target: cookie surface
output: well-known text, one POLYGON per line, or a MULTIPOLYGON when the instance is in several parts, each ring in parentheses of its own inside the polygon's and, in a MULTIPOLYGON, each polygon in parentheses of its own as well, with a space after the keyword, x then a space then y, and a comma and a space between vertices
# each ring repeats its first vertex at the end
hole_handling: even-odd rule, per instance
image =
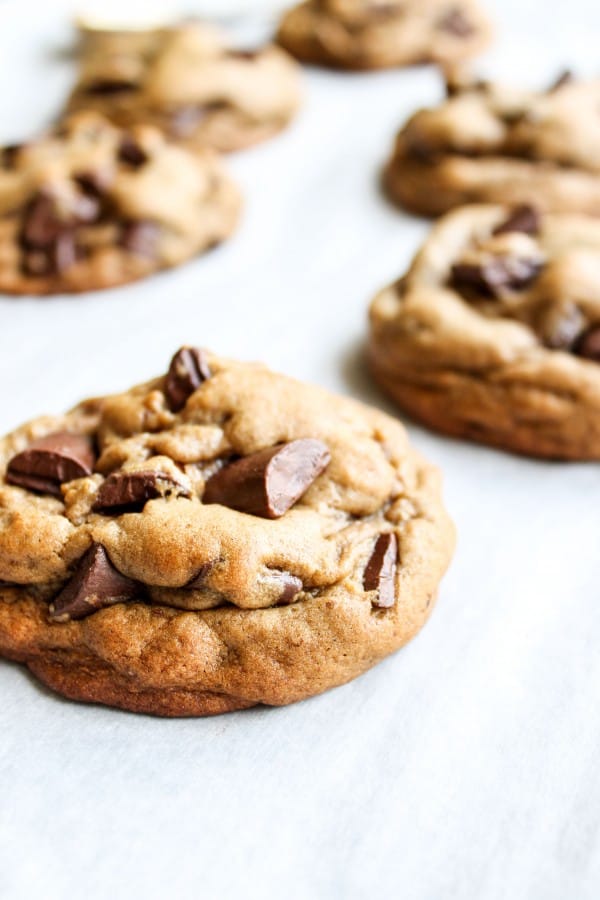
POLYGON ((120 395, 86 401, 64 416, 39 418, 0 441, 0 580, 0 655, 25 663, 43 682, 69 697, 164 715, 205 715, 259 704, 282 705, 349 681, 407 642, 427 620, 453 548, 453 528, 441 504, 439 474, 410 448, 403 426, 381 412, 270 372, 264 366, 226 361, 193 348, 181 348, 172 361, 168 374, 120 395))
POLYGON ((398 134, 393 154, 384 172, 384 185, 391 199, 410 211, 429 216, 437 216, 457 206, 473 202, 530 203, 545 211, 600 215, 600 123, 596 114, 600 101, 600 79, 584 81, 565 74, 546 90, 537 92, 515 89, 487 82, 450 83, 448 98, 437 107, 420 110, 412 116, 398 134))
POLYGON ((87 291, 122 284, 182 263, 226 239, 235 230, 241 204, 239 192, 211 150, 189 151, 169 143, 154 127, 138 126, 124 132, 95 113, 78 113, 67 120, 59 130, 28 144, 0 149, 0 291, 12 294, 45 294, 87 291))
POLYGON ((489 42, 491 31, 488 21, 476 0, 460 0, 456 3, 445 0, 430 0, 426 3, 409 0, 309 0, 287 12, 281 20, 278 33, 278 42, 301 61, 327 66, 360 70, 410 65, 428 62, 449 63, 468 58, 482 51, 489 42))
POLYGON ((533 456, 578 460, 600 459, 600 220, 565 214, 540 214, 530 207, 471 206, 452 212, 438 222, 404 278, 378 294, 370 311, 370 363, 375 378, 400 407, 435 430, 533 456))
POLYGON ((69 102, 69 110, 94 109, 122 127, 148 123, 160 128, 171 140, 193 147, 211 147, 219 151, 239 150, 269 138, 285 128, 297 111, 301 100, 300 68, 281 48, 271 45, 252 51, 239 51, 227 48, 220 33, 211 27, 194 21, 182 25, 145 31, 114 31, 82 27, 78 80, 69 102))

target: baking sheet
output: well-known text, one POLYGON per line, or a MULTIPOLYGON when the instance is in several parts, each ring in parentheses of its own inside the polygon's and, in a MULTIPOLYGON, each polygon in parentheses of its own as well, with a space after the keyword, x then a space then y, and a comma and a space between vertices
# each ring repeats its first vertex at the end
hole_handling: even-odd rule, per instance
MULTIPOLYGON (((346 687, 289 708, 252 710, 215 719, 167 721, 65 702, 42 688, 20 668, 0 661, 0 897, 12 900, 84 896, 89 900, 132 898, 399 898, 407 900, 598 897, 600 887, 600 653, 599 467, 534 462, 443 439, 410 425, 413 442, 444 469, 446 500, 459 529, 458 550, 431 621, 410 646, 346 687)), ((42 412, 60 411, 85 396, 124 388, 163 370, 174 350, 183 342, 205 344, 224 354, 267 361, 273 368, 391 409, 365 376, 361 357, 367 302, 380 286, 399 276, 429 227, 388 207, 378 193, 376 176, 397 126, 411 110, 440 96, 441 84, 432 69, 361 75, 307 72, 305 108, 286 135, 228 160, 247 197, 243 224, 235 239, 203 259, 131 287, 75 298, 0 300, 1 433, 42 412)), ((0 139, 15 140, 39 126, 58 106, 71 76, 68 61, 55 51, 67 42, 67 3, 0 0, 0 139)), ((544 84, 566 63, 583 72, 596 70, 600 9, 593 0, 576 0, 559 8, 530 0, 487 0, 500 27, 500 41, 480 68, 544 84)), ((246 3, 242 26, 261 24, 264 4, 246 3)), ((241 5, 215 3, 219 15, 239 12, 241 5)))

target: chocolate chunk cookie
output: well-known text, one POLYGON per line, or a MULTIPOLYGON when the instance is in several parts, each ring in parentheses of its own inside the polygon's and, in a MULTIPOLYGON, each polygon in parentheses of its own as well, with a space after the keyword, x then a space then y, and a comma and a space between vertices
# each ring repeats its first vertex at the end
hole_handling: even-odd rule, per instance
POLYGON ((69 102, 69 110, 94 109, 124 128, 139 123, 149 123, 161 129, 170 139, 192 147, 207 146, 222 151, 238 150, 269 138, 286 127, 297 111, 301 97, 299 67, 281 48, 270 45, 251 51, 227 49, 220 33, 211 27, 197 22, 188 22, 178 26, 146 31, 112 31, 82 27, 78 81, 69 102))
POLYGON ((429 0, 425 3, 417 0, 307 0, 285 14, 279 26, 278 42, 301 61, 327 66, 358 70, 375 69, 431 62, 451 63, 471 57, 482 51, 489 42, 491 31, 488 21, 476 0, 429 0))
POLYGON ((176 353, 167 374, 119 395, 86 401, 64 416, 39 418, 0 440, 0 655, 25 663, 43 682, 68 697, 163 715, 206 715, 259 704, 284 705, 349 681, 407 642, 426 621, 453 548, 453 529, 442 506, 438 473, 410 448, 403 426, 379 411, 269 372, 264 366, 231 362, 189 346, 176 353))
POLYGON ((568 214, 543 214, 531 207, 471 206, 452 212, 438 222, 404 278, 376 296, 370 311, 370 362, 375 378, 403 409, 435 430, 534 456, 578 461, 600 459, 600 220, 568 214))
POLYGON ((548 89, 537 92, 514 89, 488 82, 451 80, 448 84, 448 98, 437 107, 416 112, 398 133, 393 154, 384 172, 384 184, 390 197, 408 210, 428 216, 436 216, 468 202, 529 203, 544 211, 600 214, 600 79, 583 81, 564 73, 548 89))
POLYGON ((138 125, 126 131, 115 127, 96 113, 73 114, 60 128, 36 141, 0 151, 0 291, 12 294, 45 294, 86 291, 122 284, 186 261, 230 236, 237 223, 241 196, 212 150, 188 151, 169 142, 154 128, 138 125))

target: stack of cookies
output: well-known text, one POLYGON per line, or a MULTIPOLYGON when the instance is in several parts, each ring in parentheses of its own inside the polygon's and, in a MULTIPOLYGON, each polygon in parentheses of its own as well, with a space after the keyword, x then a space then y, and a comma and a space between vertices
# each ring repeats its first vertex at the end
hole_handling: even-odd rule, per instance
MULTIPOLYGON (((539 457, 600 460, 600 135, 600 83, 563 75, 543 92, 511 88, 472 78, 459 65, 488 45, 492 29, 475 0, 308 0, 283 15, 275 44, 251 51, 229 50, 213 28, 196 23, 127 32, 81 26, 77 81, 58 124, 36 140, 3 149, 0 164, 0 290, 18 295, 78 292, 122 284, 189 259, 228 237, 236 226, 241 198, 218 155, 262 142, 287 126, 299 104, 298 60, 340 69, 361 70, 433 62, 444 66, 447 98, 435 108, 417 111, 401 129, 382 179, 389 198, 408 212, 441 217, 406 273, 377 294, 371 305, 368 362, 375 379, 404 411, 440 432, 539 457)), ((273 373, 261 366, 227 360, 195 346, 183 346, 157 378, 119 394, 86 400, 65 415, 39 417, 0 440, 0 655, 26 664, 42 681, 68 697, 163 715, 207 715, 261 704, 286 704, 347 682, 407 642, 427 620, 452 553, 455 533, 442 503, 439 473, 412 448, 401 423, 377 410, 273 373)))

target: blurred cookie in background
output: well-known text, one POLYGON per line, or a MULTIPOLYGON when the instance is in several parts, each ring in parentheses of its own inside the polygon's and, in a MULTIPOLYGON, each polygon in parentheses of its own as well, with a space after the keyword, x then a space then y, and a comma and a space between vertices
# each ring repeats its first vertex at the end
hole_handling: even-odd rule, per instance
POLYGON ((308 0, 285 13, 279 25, 278 42, 297 58, 304 62, 344 69, 375 69, 433 62, 450 63, 473 57, 485 49, 491 38, 491 27, 477 0, 369 0, 308 0))
POLYGON ((139 124, 126 131, 116 127, 94 112, 75 113, 56 130, 28 143, 0 149, 0 291, 12 294, 48 294, 86 291, 123 284, 183 262, 226 239, 236 227, 241 204, 240 194, 213 150, 199 149, 193 152, 169 142, 159 130, 139 124))
POLYGON ((270 138, 285 128, 294 116, 301 102, 301 82, 298 64, 281 48, 269 45, 250 50, 239 50, 228 47, 222 34, 214 27, 194 20, 146 29, 120 29, 93 23, 80 22, 77 82, 68 104, 68 110, 94 109, 124 128, 142 122, 157 126, 171 139, 189 146, 208 146, 223 152, 239 150, 270 138))
POLYGON ((384 173, 384 185, 391 199, 409 211, 429 216, 437 216, 456 206, 471 202, 532 203, 542 210, 579 212, 600 216, 600 79, 580 80, 565 72, 545 90, 529 90, 468 78, 449 78, 447 98, 436 107, 417 111, 399 131, 393 152, 384 173))

